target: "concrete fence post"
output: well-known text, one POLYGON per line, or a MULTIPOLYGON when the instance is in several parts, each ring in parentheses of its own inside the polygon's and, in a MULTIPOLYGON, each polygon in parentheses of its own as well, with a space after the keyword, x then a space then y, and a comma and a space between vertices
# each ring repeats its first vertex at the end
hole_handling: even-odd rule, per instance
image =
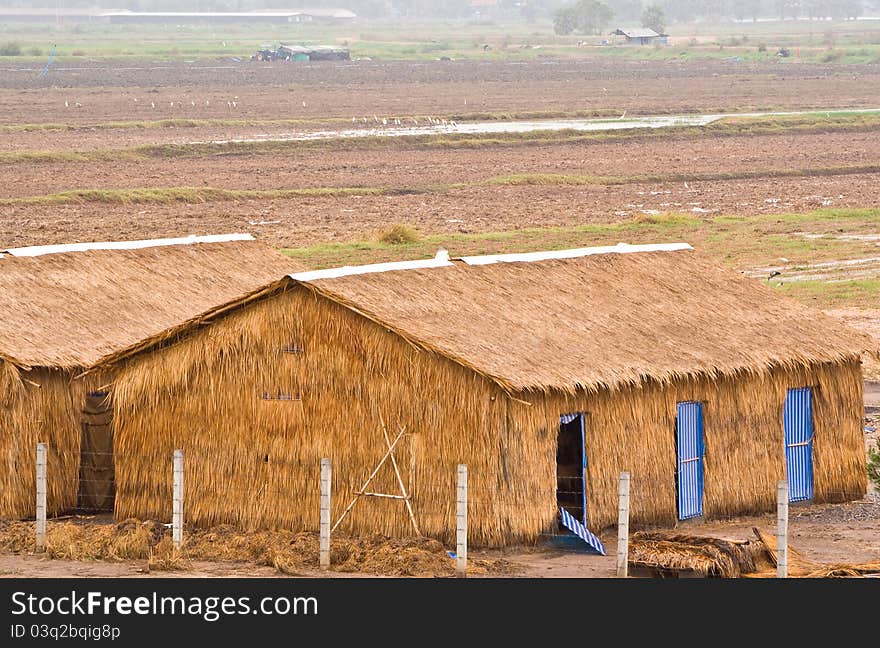
POLYGON ((780 578, 788 578, 788 525, 789 491, 787 481, 779 481, 777 488, 777 576, 780 578))
POLYGON ((618 529, 617 558, 617 577, 627 578, 628 574, 628 550, 629 528, 630 492, 630 473, 625 471, 620 473, 619 484, 619 506, 618 529))
POLYGON ((47 507, 46 500, 47 502, 47 443, 38 443, 36 449, 36 522, 35 526, 36 532, 36 551, 43 552, 46 548, 46 537, 47 529, 46 525, 47 507))
POLYGON ((467 466, 460 463, 457 467, 457 507, 456 524, 457 528, 456 533, 456 568, 458 576, 462 577, 466 576, 467 568, 467 550, 468 528, 467 510, 468 500, 468 479, 467 466))
POLYGON ((332 473, 331 460, 328 458, 321 458, 321 486, 320 509, 320 545, 319 564, 321 569, 328 569, 330 565, 330 544, 331 522, 331 491, 332 473))
POLYGON ((184 502, 184 452, 178 449, 174 451, 173 458, 173 515, 172 520, 173 542, 175 549, 181 549, 183 542, 184 502))

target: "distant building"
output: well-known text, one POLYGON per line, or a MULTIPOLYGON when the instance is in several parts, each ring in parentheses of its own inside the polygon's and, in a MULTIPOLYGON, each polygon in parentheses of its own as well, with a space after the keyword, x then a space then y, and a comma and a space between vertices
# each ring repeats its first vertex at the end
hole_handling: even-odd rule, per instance
POLYGON ((651 45, 655 44, 664 45, 668 45, 668 34, 660 34, 651 29, 645 28, 627 28, 625 29, 619 28, 610 33, 614 36, 623 36, 627 45, 651 45))
POLYGON ((170 24, 213 23, 287 23, 310 22, 338 22, 354 20, 358 15, 346 9, 304 9, 292 11, 241 12, 142 12, 124 11, 104 12, 97 15, 113 24, 151 23, 170 24))

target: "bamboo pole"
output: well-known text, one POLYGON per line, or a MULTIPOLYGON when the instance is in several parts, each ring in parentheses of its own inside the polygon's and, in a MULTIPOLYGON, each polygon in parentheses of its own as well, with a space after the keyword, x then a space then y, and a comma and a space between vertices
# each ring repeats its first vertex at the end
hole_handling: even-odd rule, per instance
POLYGON ((47 488, 46 478, 47 458, 47 443, 38 443, 36 450, 36 522, 35 526, 36 534, 36 548, 37 552, 43 552, 46 548, 46 526, 47 506, 46 502, 47 488))
POLYGON ((465 577, 467 570, 467 527, 468 523, 467 512, 467 493, 468 479, 467 466, 464 464, 459 464, 457 468, 457 480, 456 551, 456 566, 458 576, 465 577))
POLYGON ((366 488, 379 471, 386 460, 404 434, 404 428, 400 432, 393 442, 372 473, 368 477, 360 489, 356 492, 355 496, 348 505, 332 528, 331 532, 336 529, 353 507, 361 495, 363 495, 366 488))
POLYGON ((181 549, 183 542, 184 496, 184 455, 183 451, 178 449, 173 452, 173 496, 172 519, 172 534, 173 544, 176 549, 181 549))
POLYGON ((389 456, 398 482, 401 490, 404 502, 417 537, 421 535, 407 491, 405 486, 395 457, 391 449, 391 441, 383 422, 383 433, 386 443, 389 448, 389 456))
POLYGON ((331 501, 331 479, 332 475, 331 460, 328 458, 321 458, 321 489, 320 512, 320 555, 319 562, 321 569, 328 569, 330 565, 330 543, 331 501))
POLYGON ((788 521, 789 493, 787 481, 778 481, 777 492, 777 574, 778 578, 788 578, 788 521))
POLYGON ((628 575, 628 540, 629 536, 630 482, 630 472, 623 472, 620 474, 619 487, 619 507, 618 530, 617 561, 617 576, 625 579, 628 575))

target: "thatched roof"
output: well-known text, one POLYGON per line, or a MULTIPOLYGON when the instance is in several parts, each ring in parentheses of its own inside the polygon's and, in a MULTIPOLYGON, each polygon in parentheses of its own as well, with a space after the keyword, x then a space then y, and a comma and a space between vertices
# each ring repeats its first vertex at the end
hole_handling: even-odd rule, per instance
POLYGON ((202 244, 201 239, 165 245, 160 241, 144 247, 130 241, 132 249, 89 249, 28 256, 26 250, 17 250, 18 256, 5 255, 0 258, 0 356, 19 365, 73 368, 90 366, 103 356, 124 349, 198 316, 220 304, 234 300, 300 267, 296 262, 264 244, 251 240, 227 240, 202 244))
POLYGON ((726 269, 691 249, 623 254, 609 253, 517 263, 475 264, 474 260, 449 266, 360 274, 309 281, 308 286, 425 346, 450 357, 515 390, 534 390, 612 387, 649 378, 670 380, 689 374, 719 374, 839 360, 876 348, 875 342, 838 321, 786 297, 770 287, 726 269))
MULTIPOLYGON (((688 376, 754 373, 773 366, 790 367, 849 359, 863 352, 877 352, 873 339, 756 281, 724 268, 681 243, 652 246, 622 246, 520 255, 473 257, 451 261, 442 253, 436 259, 297 273, 244 297, 238 305, 268 296, 292 283, 305 286, 396 332, 418 346, 442 354, 512 390, 590 390, 638 383, 648 378, 666 381, 688 376)), ((180 326, 170 334, 102 359, 109 365, 184 333, 189 326, 180 326)), ((198 318, 201 326, 237 306, 229 303, 198 318)))

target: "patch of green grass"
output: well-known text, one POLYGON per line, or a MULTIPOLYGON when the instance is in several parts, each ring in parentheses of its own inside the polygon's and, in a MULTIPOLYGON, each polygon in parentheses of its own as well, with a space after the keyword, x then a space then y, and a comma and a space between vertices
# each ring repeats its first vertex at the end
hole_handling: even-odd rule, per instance
POLYGON ((802 281, 782 282, 774 285, 781 291, 804 302, 813 303, 822 308, 852 306, 866 306, 875 308, 880 301, 880 279, 854 279, 850 280, 818 281, 802 281))
POLYGON ((43 195, 0 199, 0 205, 52 205, 86 203, 130 204, 183 202, 194 203, 231 200, 292 199, 303 197, 328 196, 377 195, 392 193, 395 191, 376 188, 327 187, 297 189, 253 190, 224 189, 208 187, 172 187, 167 188, 97 189, 86 189, 72 190, 43 195))
MULTIPOLYGON (((323 244, 284 251, 312 268, 432 257, 441 246, 455 256, 548 250, 600 245, 611 245, 623 241, 630 243, 689 242, 700 251, 722 259, 736 270, 778 265, 786 257, 785 265, 794 266, 820 261, 855 258, 876 255, 874 242, 833 238, 839 223, 846 222, 848 232, 875 232, 880 209, 823 210, 802 214, 770 214, 747 217, 720 216, 704 219, 673 212, 654 215, 640 215, 627 220, 610 223, 593 223, 570 227, 529 228, 498 232, 425 235, 420 241, 402 247, 373 240, 323 244), (811 218, 815 221, 810 229, 821 232, 823 227, 830 230, 826 238, 815 239, 802 236, 802 228, 811 218), (849 220, 831 220, 835 217, 849 220)), ((824 308, 852 305, 875 305, 880 302, 880 279, 861 278, 852 280, 781 282, 779 289, 804 302, 824 308)))

